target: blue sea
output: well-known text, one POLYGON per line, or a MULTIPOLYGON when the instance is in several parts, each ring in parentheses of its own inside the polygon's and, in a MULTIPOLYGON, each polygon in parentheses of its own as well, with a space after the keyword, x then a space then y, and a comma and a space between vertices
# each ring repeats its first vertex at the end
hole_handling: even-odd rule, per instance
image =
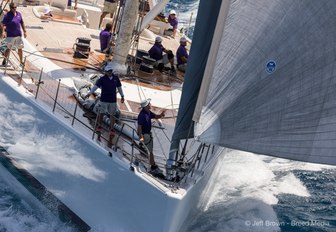
POLYGON ((183 30, 188 37, 192 38, 194 30, 197 13, 198 8, 199 0, 172 0, 168 2, 168 3, 165 10, 165 15, 168 15, 168 12, 173 9, 176 11, 179 22, 179 29, 183 29, 183 30))
POLYGON ((233 231, 242 232, 246 231, 260 232, 264 231, 305 232, 329 232, 336 231, 336 167, 323 165, 311 164, 269 157, 238 151, 232 151, 227 154, 223 155, 217 165, 210 182, 202 196, 196 216, 189 219, 183 231, 203 232, 214 231, 233 231))
MULTIPOLYGON (((236 232, 251 231, 260 232, 265 231, 306 232, 327 231, 331 232, 336 230, 336 167, 303 163, 267 157, 239 151, 231 151, 221 157, 208 184, 203 193, 194 216, 188 219, 181 231, 206 232, 238 231, 236 232)), ((16 183, 13 177, 0 165, 0 232, 70 232, 75 231, 71 226, 62 222, 32 198, 22 186, 16 183)), ((176 9, 180 22, 191 38, 197 13, 198 0, 174 0, 169 2, 166 12, 172 9, 176 9)))
POLYGON ((74 232, 76 231, 72 226, 62 222, 47 209, 25 189, 0 163, 0 232, 74 232))

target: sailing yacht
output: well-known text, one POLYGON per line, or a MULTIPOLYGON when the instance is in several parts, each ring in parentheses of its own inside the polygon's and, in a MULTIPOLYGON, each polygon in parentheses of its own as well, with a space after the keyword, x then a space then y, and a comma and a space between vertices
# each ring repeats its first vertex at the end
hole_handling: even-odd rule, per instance
MULTIPOLYGON (((39 199, 46 204, 46 195, 54 199, 49 207, 84 231, 178 231, 194 208, 219 156, 224 154, 227 149, 236 149, 278 157, 315 163, 336 164, 335 142, 336 138, 335 127, 336 102, 333 96, 335 67, 334 62, 334 35, 336 31, 333 26, 336 3, 332 0, 319 1, 281 0, 264 1, 260 0, 242 1, 227 0, 217 1, 201 0, 195 29, 176 122, 164 168, 166 176, 164 180, 156 178, 146 171, 146 165, 136 153, 126 156, 127 149, 120 147, 110 152, 97 144, 83 126, 68 124, 74 116, 67 118, 59 112, 51 113, 42 101, 34 100, 34 96, 10 77, 2 76, 1 83, 3 96, 10 102, 19 103, 25 108, 25 112, 14 109, 8 102, 6 109, 14 118, 23 115, 26 121, 9 120, 8 133, 18 135, 25 148, 21 150, 18 142, 2 143, 2 154, 15 170, 23 170, 32 182, 24 181, 28 189, 32 186, 43 186, 44 193, 32 190, 39 199), (23 133, 16 133, 9 128, 24 128, 23 133), (30 112, 34 117, 27 117, 26 112, 30 112)), ((122 55, 113 66, 123 68, 122 55)), ((126 10, 134 1, 126 1, 126 10)), ((134 149, 133 139, 128 149, 134 149)), ((56 71, 58 76, 66 72, 56 71)), ((125 34, 123 42, 130 36, 125 34)), ((155 142, 161 141, 161 137, 157 137, 155 142)))

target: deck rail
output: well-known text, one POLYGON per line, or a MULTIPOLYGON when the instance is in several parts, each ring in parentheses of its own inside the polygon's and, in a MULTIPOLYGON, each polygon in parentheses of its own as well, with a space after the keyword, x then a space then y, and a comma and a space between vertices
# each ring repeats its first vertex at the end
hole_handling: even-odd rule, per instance
MULTIPOLYGON (((80 108, 77 100, 73 99, 69 99, 69 88, 62 85, 62 79, 55 80, 51 79, 43 70, 43 68, 29 72, 25 71, 26 59, 24 57, 23 67, 16 71, 20 76, 18 79, 18 85, 24 85, 31 93, 35 92, 35 101, 41 101, 51 108, 52 113, 58 113, 64 116, 64 117, 73 128, 78 124, 90 133, 92 133, 92 138, 94 141, 96 134, 95 125, 92 125, 92 122, 81 116, 79 112, 84 112, 84 110, 80 108), (23 78, 31 79, 32 84, 22 83, 23 78)), ((149 151, 137 141, 137 130, 126 120, 115 119, 119 121, 120 127, 116 135, 115 144, 119 144, 120 140, 124 146, 121 147, 117 146, 111 147, 113 151, 120 151, 124 159, 128 160, 129 164, 130 170, 134 171, 134 168, 138 168, 148 172, 150 167, 149 162, 149 151), (126 130, 130 131, 129 136, 126 136, 124 132, 126 130)), ((172 168, 178 178, 171 180, 172 184, 169 185, 176 189, 182 182, 186 183, 190 179, 194 179, 195 171, 200 169, 201 164, 207 164, 209 153, 214 153, 214 147, 200 143, 199 147, 195 153, 187 158, 180 159, 172 168)), ((161 168, 166 169, 166 163, 167 157, 165 157, 163 161, 157 163, 161 168)), ((153 126, 155 130, 160 128, 163 132, 163 128, 159 126, 153 126)), ((104 142, 108 141, 107 137, 102 136, 104 142)), ((157 160, 163 157, 155 156, 156 161, 157 160)), ((165 136, 170 144, 169 138, 166 134, 165 136)), ((160 141, 164 136, 162 136, 157 140, 160 141)), ((14 65, 11 65, 15 68, 18 68, 14 65)), ((108 153, 112 156, 112 152, 108 153)), ((198 174, 202 176, 202 172, 198 174)))

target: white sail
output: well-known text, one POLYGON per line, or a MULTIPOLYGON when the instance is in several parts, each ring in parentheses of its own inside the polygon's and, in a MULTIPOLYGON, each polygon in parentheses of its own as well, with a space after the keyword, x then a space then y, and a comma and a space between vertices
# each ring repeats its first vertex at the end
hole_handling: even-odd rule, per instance
POLYGON ((231 0, 228 15, 225 23, 223 33, 213 40, 219 40, 213 73, 201 116, 195 133, 201 141, 209 143, 242 150, 279 157, 310 162, 330 164, 336 164, 336 97, 335 93, 336 85, 335 39, 336 35, 336 1, 332 0, 317 1, 313 0, 257 0, 235 1, 231 0))

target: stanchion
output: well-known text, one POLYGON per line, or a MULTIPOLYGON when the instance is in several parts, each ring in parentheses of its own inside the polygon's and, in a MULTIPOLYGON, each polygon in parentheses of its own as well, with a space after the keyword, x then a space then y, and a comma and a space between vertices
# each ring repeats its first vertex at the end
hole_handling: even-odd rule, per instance
POLYGON ((41 70, 38 83, 36 92, 35 97, 36 100, 38 95, 38 94, 41 81, 43 70, 43 68, 41 68, 41 70))
POLYGON ((23 74, 26 61, 26 57, 24 57, 24 59, 21 72, 19 83, 19 86, 22 84, 23 74))
POLYGON ((73 117, 72 124, 71 124, 73 127, 74 123, 76 117, 76 113, 78 105, 78 100, 76 103, 74 112, 73 117))
POLYGON ((59 80, 56 93, 54 104, 52 112, 56 111, 55 110, 56 105, 58 96, 59 89, 61 80, 60 78, 59 80))
MULTIPOLYGON (((6 74, 8 64, 10 56, 11 50, 10 48, 7 59, 5 56, 6 62, 5 63, 5 67, 4 74, 6 74)), ((7 47, 7 49, 8 49, 8 48, 7 47)))

